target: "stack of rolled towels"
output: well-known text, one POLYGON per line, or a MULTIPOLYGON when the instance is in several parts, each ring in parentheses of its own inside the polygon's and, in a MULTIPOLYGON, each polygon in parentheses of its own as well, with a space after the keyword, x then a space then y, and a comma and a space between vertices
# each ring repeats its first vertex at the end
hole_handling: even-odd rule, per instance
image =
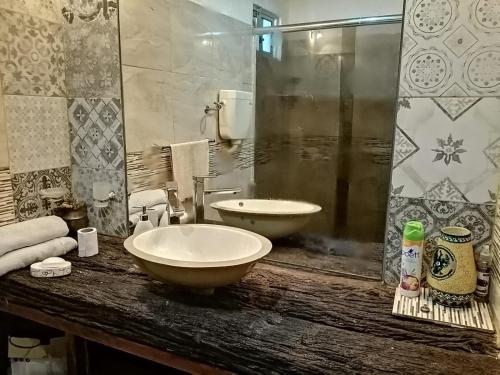
POLYGON ((158 226, 158 221, 166 210, 167 204, 167 197, 165 191, 161 189, 156 189, 152 190, 148 190, 132 193, 129 199, 129 221, 132 225, 136 225, 139 221, 142 210, 142 206, 146 206, 149 210, 150 220, 153 215, 156 219, 156 223, 153 223, 154 226, 158 226))
POLYGON ((0 227, 0 276, 14 270, 20 269, 29 266, 34 263, 42 261, 50 257, 57 257, 62 256, 77 247, 77 241, 67 236, 69 229, 66 223, 62 218, 55 216, 49 216, 0 227))

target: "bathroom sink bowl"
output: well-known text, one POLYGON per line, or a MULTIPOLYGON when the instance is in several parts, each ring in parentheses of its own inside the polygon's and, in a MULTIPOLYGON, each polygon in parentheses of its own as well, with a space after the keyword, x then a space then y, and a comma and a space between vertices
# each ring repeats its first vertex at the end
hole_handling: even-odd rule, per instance
POLYGON ((256 262, 270 252, 272 245, 269 240, 257 234, 240 229, 219 225, 197 224, 186 224, 158 228, 127 238, 124 244, 125 248, 133 257, 136 264, 146 273, 154 279, 173 285, 199 289, 209 292, 216 288, 237 282, 253 267, 256 262))
POLYGON ((210 206, 218 211, 224 223, 230 226, 242 228, 262 235, 268 238, 273 239, 286 236, 299 230, 308 223, 312 215, 321 211, 321 207, 317 205, 306 202, 286 200, 242 199, 233 199, 212 203, 210 206))

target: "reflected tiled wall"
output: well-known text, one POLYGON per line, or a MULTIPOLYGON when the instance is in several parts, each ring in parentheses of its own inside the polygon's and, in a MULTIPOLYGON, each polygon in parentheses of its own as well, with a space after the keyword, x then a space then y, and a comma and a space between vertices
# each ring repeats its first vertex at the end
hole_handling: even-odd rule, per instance
POLYGON ((467 0, 455 1, 407 0, 406 4, 397 123, 385 260, 385 281, 391 283, 398 282, 400 269, 400 242, 404 223, 411 219, 421 219, 426 225, 426 252, 430 253, 440 228, 447 225, 465 226, 473 232, 476 245, 488 243, 491 239, 499 172, 500 112, 499 50, 500 30, 496 8, 500 5, 498 1, 467 0))
MULTIPOLYGON (((187 0, 129 0, 120 2, 120 16, 125 127, 130 192, 158 186, 151 178, 157 173, 144 167, 141 158, 142 151, 154 144, 165 146, 175 143, 205 139, 214 139, 218 143, 213 149, 212 171, 220 176, 215 183, 227 186, 239 186, 248 193, 253 177, 253 163, 242 168, 238 161, 246 155, 248 141, 235 155, 226 153, 227 143, 219 139, 215 113, 204 115, 203 108, 217 100, 218 91, 222 89, 253 91, 252 57, 253 41, 251 26, 187 0), (146 186, 142 181, 150 179, 152 184, 146 186), (240 174, 245 169, 245 178, 240 174)), ((213 210, 208 209, 206 213, 210 216, 213 210)))

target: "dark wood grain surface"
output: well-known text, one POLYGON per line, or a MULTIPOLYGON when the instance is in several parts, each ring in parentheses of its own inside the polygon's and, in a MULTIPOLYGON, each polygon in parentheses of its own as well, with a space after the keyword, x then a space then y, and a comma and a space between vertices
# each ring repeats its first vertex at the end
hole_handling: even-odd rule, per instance
POLYGON ((62 279, 31 279, 28 270, 16 271, 0 279, 0 308, 6 312, 11 304, 33 309, 52 317, 121 339, 129 340, 144 347, 164 351, 217 368, 243 374, 271 373, 302 374, 375 374, 379 373, 410 374, 500 374, 494 335, 467 329, 454 328, 398 318, 391 315, 393 289, 376 282, 312 273, 260 263, 239 284, 219 289, 211 296, 198 295, 153 281, 139 271, 125 252, 119 239, 100 237, 100 255, 90 258, 78 258, 75 251, 66 257, 73 262, 73 274, 62 279))

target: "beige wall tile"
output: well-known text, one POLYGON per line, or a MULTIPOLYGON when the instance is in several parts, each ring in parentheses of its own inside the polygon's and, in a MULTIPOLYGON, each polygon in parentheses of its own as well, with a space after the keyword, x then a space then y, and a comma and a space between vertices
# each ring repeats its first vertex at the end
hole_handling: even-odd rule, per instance
POLYGON ((123 86, 126 140, 127 152, 143 151, 145 148, 154 144, 163 145, 169 145, 174 142, 173 114, 171 105, 169 84, 171 79, 171 73, 154 70, 127 66, 123 66, 123 86))
POLYGON ((9 166, 8 144, 7 139, 6 121, 5 118, 4 100, 1 83, 0 86, 0 168, 9 166))

